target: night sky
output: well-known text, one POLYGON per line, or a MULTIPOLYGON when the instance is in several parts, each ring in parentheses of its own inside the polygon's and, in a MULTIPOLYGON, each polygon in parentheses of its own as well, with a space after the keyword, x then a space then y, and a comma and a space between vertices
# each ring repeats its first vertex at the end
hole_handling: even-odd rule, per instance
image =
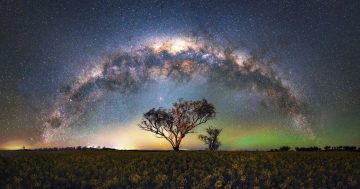
POLYGON ((104 146, 121 149, 170 149, 170 145, 164 140, 155 138, 153 134, 143 131, 137 126, 144 112, 154 107, 170 108, 177 99, 194 100, 205 98, 216 106, 216 119, 198 128, 196 134, 186 136, 182 144, 182 149, 202 149, 206 147, 196 138, 208 125, 223 128, 220 138, 222 149, 230 150, 275 148, 284 145, 294 146, 360 145, 360 1, 185 1, 61 1, 15 1, 5 0, 0 2, 0 149, 16 149, 24 145, 29 148, 52 146, 104 146))

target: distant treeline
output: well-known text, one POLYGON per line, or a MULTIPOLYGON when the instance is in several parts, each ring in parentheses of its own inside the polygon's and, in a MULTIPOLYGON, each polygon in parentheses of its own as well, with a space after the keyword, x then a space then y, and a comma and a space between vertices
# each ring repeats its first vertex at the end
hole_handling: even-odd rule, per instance
MULTIPOLYGON (((357 148, 356 146, 326 146, 322 149, 321 147, 314 146, 312 147, 294 147, 295 151, 360 151, 360 147, 357 148)), ((272 152, 281 151, 290 151, 291 149, 291 147, 287 146, 283 146, 278 149, 273 149, 269 150, 272 152)))
MULTIPOLYGON (((287 146, 283 146, 277 149, 272 149, 268 151, 273 152, 277 152, 294 151, 292 150, 299 151, 360 151, 360 147, 352 146, 326 146, 323 148, 315 146, 309 147, 295 147, 293 150, 291 147, 287 146)), ((117 149, 99 146, 97 147, 77 146, 75 147, 51 147, 45 148, 27 149, 24 147, 20 150, 24 150, 45 151, 68 151, 75 150, 79 151, 100 150, 117 150, 117 149)), ((160 151, 158 150, 130 150, 133 151, 160 151)))
MULTIPOLYGON (((57 147, 41 148, 32 149, 30 150, 41 151, 61 151, 78 150, 85 150, 83 151, 90 150, 116 150, 116 149, 104 147, 99 146, 97 147, 78 146, 74 147, 57 147)), ((30 149, 25 149, 25 147, 24 146, 22 150, 28 150, 30 149)))

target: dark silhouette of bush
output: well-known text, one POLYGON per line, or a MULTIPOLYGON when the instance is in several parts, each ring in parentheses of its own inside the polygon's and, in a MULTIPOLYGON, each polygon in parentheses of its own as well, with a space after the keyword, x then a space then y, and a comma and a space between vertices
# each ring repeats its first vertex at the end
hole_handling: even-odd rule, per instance
POLYGON ((326 146, 325 145, 324 150, 327 151, 331 150, 331 146, 326 146))
POLYGON ((281 147, 280 147, 279 151, 289 151, 290 149, 290 147, 288 146, 283 146, 281 147))
POLYGON ((320 148, 315 146, 313 147, 296 147, 295 150, 298 151, 319 151, 322 149, 320 148))
POLYGON ((343 150, 346 151, 356 151, 356 146, 343 146, 343 150))
POLYGON ((221 143, 218 138, 222 130, 217 128, 208 127, 206 130, 206 131, 208 135, 209 136, 201 135, 198 136, 200 140, 201 140, 206 144, 208 145, 208 149, 211 151, 217 150, 220 147, 221 143))

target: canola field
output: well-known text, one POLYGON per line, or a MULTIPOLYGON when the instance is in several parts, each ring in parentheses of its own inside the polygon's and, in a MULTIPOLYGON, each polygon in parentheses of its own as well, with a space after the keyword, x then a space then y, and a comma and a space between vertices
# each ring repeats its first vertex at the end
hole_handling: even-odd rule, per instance
POLYGON ((221 152, 193 151, 169 152, 114 151, 93 150, 95 151, 56 151, 52 152, 32 151, 0 151, 0 188, 137 188, 308 188, 360 188, 360 152, 221 152))

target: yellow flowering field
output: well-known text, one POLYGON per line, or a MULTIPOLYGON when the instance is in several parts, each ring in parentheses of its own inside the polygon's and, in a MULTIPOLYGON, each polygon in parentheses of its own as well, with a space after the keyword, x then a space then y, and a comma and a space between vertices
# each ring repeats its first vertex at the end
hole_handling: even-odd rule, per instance
POLYGON ((93 151, 59 151, 51 152, 29 151, 0 151, 0 188, 360 188, 360 152, 221 152, 193 151, 169 152, 114 151, 107 151, 95 150, 93 151))

